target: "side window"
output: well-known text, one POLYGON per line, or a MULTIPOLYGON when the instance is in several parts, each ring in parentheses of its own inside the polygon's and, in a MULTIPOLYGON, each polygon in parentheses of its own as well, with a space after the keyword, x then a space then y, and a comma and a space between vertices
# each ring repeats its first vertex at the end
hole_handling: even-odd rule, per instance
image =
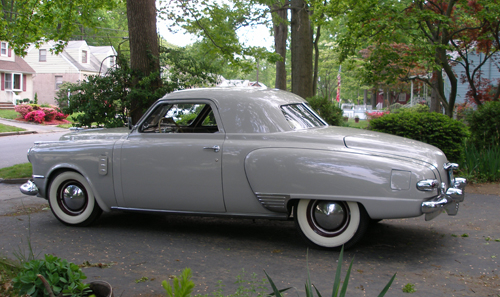
POLYGON ((209 104, 193 102, 189 103, 162 104, 157 106, 149 116, 148 116, 139 129, 139 132, 144 133, 215 133, 219 131, 217 125, 211 106, 209 104))

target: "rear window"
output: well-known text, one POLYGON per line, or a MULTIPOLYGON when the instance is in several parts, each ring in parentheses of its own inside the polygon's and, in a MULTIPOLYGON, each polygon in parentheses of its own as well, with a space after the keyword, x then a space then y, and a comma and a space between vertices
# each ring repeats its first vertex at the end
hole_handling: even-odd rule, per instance
POLYGON ((327 126, 326 122, 319 117, 310 107, 303 103, 297 103, 299 104, 282 105, 281 109, 286 119, 290 126, 294 130, 305 129, 319 127, 327 126))

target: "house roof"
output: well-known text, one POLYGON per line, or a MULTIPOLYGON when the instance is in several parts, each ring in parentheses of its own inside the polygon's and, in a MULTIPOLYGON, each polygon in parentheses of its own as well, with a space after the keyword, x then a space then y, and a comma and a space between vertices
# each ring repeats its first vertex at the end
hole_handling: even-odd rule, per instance
POLYGON ((76 60, 73 56, 68 53, 67 49, 78 48, 76 49, 87 46, 86 41, 69 41, 67 47, 62 51, 61 55, 79 70, 81 71, 100 72, 101 74, 106 73, 108 69, 107 65, 104 62, 101 69, 101 62, 94 54, 94 50, 105 52, 112 50, 112 47, 104 46, 101 47, 89 46, 90 51, 89 54, 89 64, 83 64, 76 60))
POLYGON ((20 57, 16 55, 15 58, 15 62, 9 61, 0 60, 0 71, 5 72, 16 72, 28 74, 34 74, 35 70, 30 66, 28 64, 25 60, 20 57))

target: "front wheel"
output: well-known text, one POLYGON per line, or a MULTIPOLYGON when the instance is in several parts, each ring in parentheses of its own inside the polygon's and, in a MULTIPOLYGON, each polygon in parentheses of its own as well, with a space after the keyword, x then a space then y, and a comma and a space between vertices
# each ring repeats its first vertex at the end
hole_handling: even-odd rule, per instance
POLYGON ((93 222, 101 215, 102 211, 98 204, 96 203, 92 189, 85 178, 78 173, 71 171, 67 171, 59 174, 51 181, 48 193, 48 199, 51 210, 58 220, 67 225, 76 226, 88 226, 93 222))
POLYGON ((308 200, 304 199, 299 201, 294 210, 294 217, 296 225, 303 238, 311 245, 315 247, 328 248, 337 248, 343 246, 348 248, 355 244, 364 234, 368 226, 369 218, 363 206, 355 202, 315 200, 308 200))

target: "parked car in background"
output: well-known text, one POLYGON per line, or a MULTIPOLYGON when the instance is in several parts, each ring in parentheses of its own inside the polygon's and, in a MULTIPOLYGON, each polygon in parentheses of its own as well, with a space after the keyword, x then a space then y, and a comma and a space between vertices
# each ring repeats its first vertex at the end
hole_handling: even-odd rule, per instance
POLYGON ((179 91, 168 94, 156 102, 130 131, 125 128, 76 131, 63 136, 59 142, 37 143, 28 151, 28 158, 33 166, 33 180, 22 186, 20 191, 47 199, 56 218, 66 225, 85 226, 95 221, 103 211, 117 210, 286 220, 294 219, 301 235, 311 245, 327 248, 350 247, 361 238, 372 220, 415 217, 424 215, 427 221, 445 211, 450 215, 457 214, 459 204, 464 198, 465 179, 454 177, 453 171, 458 165, 448 162, 445 155, 437 148, 414 140, 357 129, 329 126, 310 108, 305 100, 289 92, 256 88, 210 88, 179 91))

